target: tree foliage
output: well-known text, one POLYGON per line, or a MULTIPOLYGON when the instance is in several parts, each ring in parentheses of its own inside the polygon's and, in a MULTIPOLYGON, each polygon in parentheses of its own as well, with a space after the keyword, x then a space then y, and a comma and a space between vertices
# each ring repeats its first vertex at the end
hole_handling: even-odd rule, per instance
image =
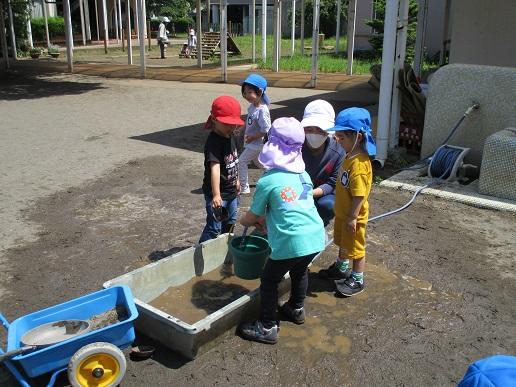
MULTIPOLYGON (((368 40, 379 57, 382 55, 384 31, 384 25, 386 0, 375 0, 374 3, 375 18, 371 20, 366 21, 367 25, 373 28, 374 32, 373 36, 368 40)), ((417 0, 409 0, 409 11, 407 35, 406 54, 405 62, 409 63, 413 61, 414 56, 416 35, 417 21, 418 5, 417 0)))
MULTIPOLYGON (((327 36, 334 36, 336 31, 336 23, 337 5, 335 0, 320 0, 320 24, 319 31, 327 36)), ((305 3, 305 35, 311 36, 313 21, 313 14, 314 0, 307 0, 305 3)), ((341 21, 341 26, 343 26, 342 20, 345 20, 347 12, 347 1, 342 0, 341 11, 341 21)), ((296 10, 296 19, 300 21, 301 15, 301 10, 296 10)))
POLYGON ((184 19, 190 17, 190 13, 195 7, 195 0, 151 0, 146 2, 147 8, 147 12, 154 15, 159 17, 166 16, 173 21, 180 19, 184 19))

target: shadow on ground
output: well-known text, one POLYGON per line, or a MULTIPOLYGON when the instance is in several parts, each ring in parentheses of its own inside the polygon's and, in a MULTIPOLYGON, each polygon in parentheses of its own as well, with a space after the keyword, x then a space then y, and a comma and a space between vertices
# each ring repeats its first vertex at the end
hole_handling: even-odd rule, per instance
POLYGON ((104 88, 100 82, 74 82, 48 78, 43 74, 33 74, 25 72, 9 71, 11 72, 4 73, 0 79, 0 100, 9 101, 28 99, 35 99, 55 96, 72 95, 77 95, 104 88))

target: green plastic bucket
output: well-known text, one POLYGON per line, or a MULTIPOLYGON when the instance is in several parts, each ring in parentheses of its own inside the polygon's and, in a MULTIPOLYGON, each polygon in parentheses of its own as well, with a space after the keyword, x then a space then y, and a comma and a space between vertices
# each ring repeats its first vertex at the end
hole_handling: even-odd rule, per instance
POLYGON ((261 237, 254 235, 245 236, 245 244, 241 247, 242 236, 236 237, 232 239, 229 246, 229 250, 233 258, 235 276, 247 280, 257 279, 261 276, 265 263, 271 252, 271 249, 267 240, 261 237))

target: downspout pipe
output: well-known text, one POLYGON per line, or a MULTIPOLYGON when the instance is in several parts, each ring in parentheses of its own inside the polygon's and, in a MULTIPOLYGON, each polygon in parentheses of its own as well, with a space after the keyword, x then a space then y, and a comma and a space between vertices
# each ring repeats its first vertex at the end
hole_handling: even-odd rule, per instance
POLYGON ((393 88, 394 68, 396 41, 396 33, 399 4, 399 0, 387 0, 385 13, 384 34, 382 59, 381 78, 379 97, 378 121, 376 141, 377 145, 377 151, 376 160, 383 167, 387 156, 389 140, 389 129, 393 88))

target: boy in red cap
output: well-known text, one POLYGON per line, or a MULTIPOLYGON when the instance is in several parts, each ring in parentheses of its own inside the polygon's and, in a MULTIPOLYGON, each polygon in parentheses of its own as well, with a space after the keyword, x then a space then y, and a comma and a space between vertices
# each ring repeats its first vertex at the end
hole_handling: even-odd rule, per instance
POLYGON ((199 243, 215 238, 221 233, 229 232, 236 221, 238 204, 237 199, 240 189, 240 185, 238 177, 238 157, 236 145, 233 133, 236 128, 245 124, 240 118, 241 110, 239 102, 231 96, 220 96, 213 101, 210 115, 204 127, 211 130, 204 147, 204 178, 202 187, 206 203, 206 224, 201 235, 199 243))

